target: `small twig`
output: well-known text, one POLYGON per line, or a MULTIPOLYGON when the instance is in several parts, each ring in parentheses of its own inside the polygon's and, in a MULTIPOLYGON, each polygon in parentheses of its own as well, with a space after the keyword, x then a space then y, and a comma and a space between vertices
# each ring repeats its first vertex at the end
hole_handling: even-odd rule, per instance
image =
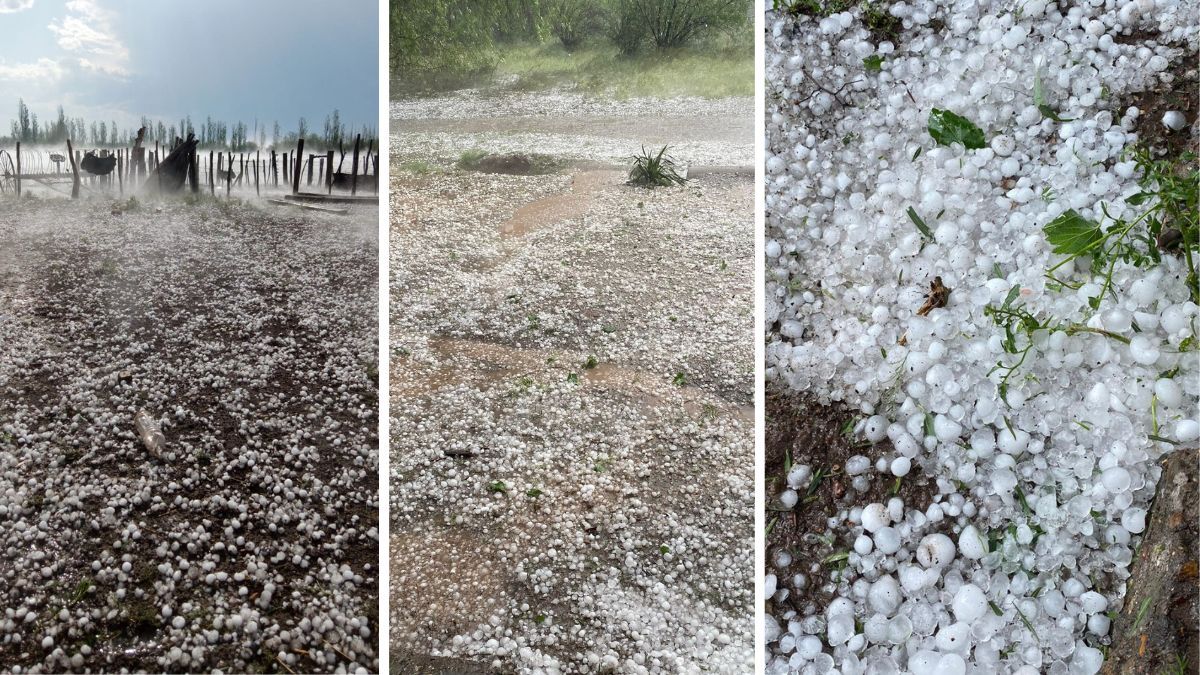
POLYGON ((294 675, 295 671, 291 668, 280 658, 278 654, 276 654, 275 658, 278 663, 286 670, 294 675))

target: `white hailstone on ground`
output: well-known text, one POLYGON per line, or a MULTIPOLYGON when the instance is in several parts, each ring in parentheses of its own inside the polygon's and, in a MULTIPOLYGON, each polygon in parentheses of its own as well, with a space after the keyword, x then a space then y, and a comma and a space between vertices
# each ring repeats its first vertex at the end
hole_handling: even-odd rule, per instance
POLYGON ((956 552, 954 543, 946 534, 934 533, 925 536, 920 542, 916 551, 917 560, 923 567, 928 568, 940 569, 950 564, 954 560, 956 552))
POLYGON ((903 477, 907 475, 911 469, 911 461, 908 457, 900 456, 893 459, 890 464, 890 470, 893 475, 897 477, 903 477))
POLYGON ((1197 420, 1191 419, 1185 419, 1176 423, 1174 430, 1175 440, 1182 443, 1186 443, 1197 440, 1200 436, 1200 424, 1197 420))
POLYGON ((883 415, 876 415, 867 419, 863 427, 863 432, 867 440, 873 443, 877 443, 883 440, 887 435, 887 429, 890 423, 883 415))
POLYGON ((886 526, 891 522, 887 507, 883 504, 879 503, 873 503, 863 508, 861 516, 861 521, 864 528, 869 532, 874 533, 886 526))
POLYGON ((1186 124, 1185 116, 1181 112, 1172 110, 1164 113, 1162 120, 1162 124, 1166 127, 1174 131, 1177 131, 1183 128, 1186 124))
POLYGON ((874 543, 871 537, 863 534, 857 536, 854 543, 854 551, 860 555, 868 555, 873 549, 874 543))
POLYGON ((983 590, 973 584, 963 584, 953 596, 952 607, 955 617, 960 621, 970 624, 983 616, 988 609, 987 598, 983 590))
POLYGON ((868 595, 868 603, 873 610, 887 616, 892 615, 900 605, 901 595, 899 585, 891 575, 884 575, 871 585, 868 595))
POLYGON ((987 552, 987 548, 985 540, 977 528, 972 525, 967 525, 962 530, 959 536, 958 543, 958 550, 964 558, 975 560, 981 559, 987 552))
POLYGON ((779 497, 779 501, 784 509, 790 510, 794 508, 798 502, 799 496, 795 490, 789 489, 782 492, 779 497))
POLYGON ((901 545, 901 538, 898 532, 895 528, 888 526, 884 526, 874 533, 873 539, 875 548, 881 553, 886 555, 890 555, 898 551, 901 545))
POLYGON ((812 476, 812 471, 810 466, 806 464, 800 464, 793 466, 788 473, 786 478, 787 486, 794 489, 807 486, 812 476))

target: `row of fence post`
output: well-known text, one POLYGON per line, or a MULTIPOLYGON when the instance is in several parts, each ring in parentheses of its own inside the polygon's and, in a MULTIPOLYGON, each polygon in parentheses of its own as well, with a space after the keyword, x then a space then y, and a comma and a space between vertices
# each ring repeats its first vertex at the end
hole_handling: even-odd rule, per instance
MULTIPOLYGON (((260 151, 256 151, 251 159, 247 160, 246 153, 237 153, 236 161, 238 168, 235 176, 235 152, 210 151, 205 172, 210 193, 215 195, 216 184, 224 177, 227 196, 235 183, 239 186, 251 179, 247 172, 252 174, 256 195, 261 195, 260 176, 269 177, 274 187, 279 187, 280 159, 285 180, 291 178, 291 192, 294 196, 300 192, 301 175, 304 165, 304 139, 299 139, 295 153, 271 151, 269 163, 263 160, 260 151)), ((153 172, 160 166, 161 148, 158 141, 144 162, 136 162, 130 148, 118 148, 110 154, 116 158, 115 172, 121 196, 126 177, 133 183, 153 172)), ((335 183, 334 150, 328 148, 324 156, 309 153, 307 157, 307 186, 312 187, 315 178, 323 182, 327 194, 331 194, 335 183)), ((80 174, 81 152, 74 149, 72 141, 67 139, 67 158, 72 176, 72 198, 78 198, 82 182, 80 174)), ((352 152, 351 171, 349 175, 351 196, 357 195, 360 172, 361 135, 356 135, 352 152)), ((363 177, 374 176, 374 191, 378 195, 378 155, 368 147, 365 160, 361 164, 363 177)), ((199 191, 199 173, 202 169, 198 154, 194 150, 189 157, 189 186, 194 193, 199 191)), ((15 161, 16 169, 15 183, 16 195, 21 196, 22 162, 21 143, 17 141, 15 161)))

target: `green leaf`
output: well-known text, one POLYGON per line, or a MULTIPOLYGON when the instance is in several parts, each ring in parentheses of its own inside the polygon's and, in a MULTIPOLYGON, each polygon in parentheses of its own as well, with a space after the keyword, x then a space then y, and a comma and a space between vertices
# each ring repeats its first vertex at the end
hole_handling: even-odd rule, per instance
POLYGON ((488 484, 487 488, 489 492, 498 493, 508 493, 508 488, 505 482, 497 480, 499 481, 494 481, 488 484))
POLYGON ((1008 293, 1002 305, 1003 309, 1008 307, 1020 296, 1020 286, 1018 285, 1012 287, 1008 293))
POLYGON ((908 216, 923 236, 927 239, 931 241, 934 239, 933 233, 927 225, 911 206, 907 210, 908 216))
POLYGON ((877 54, 866 57, 863 60, 864 67, 867 72, 874 73, 879 73, 882 69, 883 58, 877 54))
POLYGON ((930 113, 928 120, 928 130, 930 134, 937 143, 945 145, 960 143, 967 149, 982 149, 987 145, 982 130, 969 120, 950 111, 933 108, 930 113))
POLYGON ((1140 192, 1124 200, 1127 205, 1136 206, 1140 205, 1150 198, 1154 196, 1152 193, 1140 192))
POLYGON ((1098 224, 1084 217, 1072 209, 1070 209, 1053 220, 1043 228, 1049 242, 1053 248, 1053 253, 1077 256, 1083 254, 1103 241, 1103 237, 1098 224))
POLYGON ((918 147, 915 151, 911 158, 912 161, 915 161, 921 154, 923 149, 922 147, 918 147))

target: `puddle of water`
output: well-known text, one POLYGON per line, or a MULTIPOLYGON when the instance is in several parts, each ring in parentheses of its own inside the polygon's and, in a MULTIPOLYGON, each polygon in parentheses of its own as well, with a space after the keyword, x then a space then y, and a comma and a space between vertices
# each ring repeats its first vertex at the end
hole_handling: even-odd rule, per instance
POLYGON ((622 182, 624 173, 614 170, 585 170, 574 173, 570 192, 550 195, 529 203, 517 209, 511 217, 499 227, 502 238, 523 236, 536 228, 578 218, 585 214, 593 202, 595 195, 607 187, 614 186, 622 182))

